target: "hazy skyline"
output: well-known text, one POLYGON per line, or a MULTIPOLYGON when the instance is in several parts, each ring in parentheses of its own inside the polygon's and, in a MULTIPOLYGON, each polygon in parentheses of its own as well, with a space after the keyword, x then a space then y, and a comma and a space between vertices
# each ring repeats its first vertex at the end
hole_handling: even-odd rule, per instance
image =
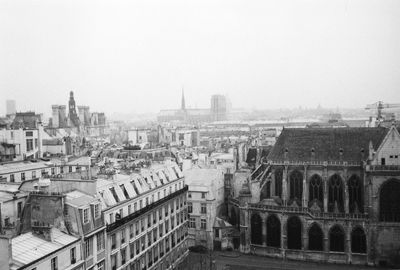
POLYGON ((120 112, 157 112, 161 109, 179 109, 182 85, 185 89, 186 103, 189 107, 209 108, 211 94, 228 94, 233 107, 267 109, 298 107, 359 107, 381 100, 400 104, 400 0, 355 0, 211 1, 108 1, 0 1, 0 114, 5 114, 5 99, 16 99, 18 110, 32 110, 50 115, 52 104, 67 104, 70 90, 74 91, 77 105, 90 105, 91 111, 120 112))

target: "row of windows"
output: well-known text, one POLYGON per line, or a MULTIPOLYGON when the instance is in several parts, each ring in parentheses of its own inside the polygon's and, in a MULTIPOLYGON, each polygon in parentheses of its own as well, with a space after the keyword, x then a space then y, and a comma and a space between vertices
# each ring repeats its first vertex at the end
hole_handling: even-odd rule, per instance
MULTIPOLYGON (((286 228, 287 242, 287 249, 302 249, 303 243, 303 234, 302 236, 303 227, 300 219, 296 216, 293 216, 288 219, 286 228)), ((269 215, 266 221, 266 246, 281 247, 281 221, 274 215, 269 215)), ((329 250, 331 251, 344 252, 345 248, 345 234, 343 229, 337 225, 333 225, 329 231, 329 250)), ((308 230, 308 249, 310 250, 323 251, 323 243, 324 235, 322 230, 318 224, 314 223, 308 230)), ((354 227, 351 233, 351 251, 354 253, 366 253, 366 236, 364 230, 359 227, 354 227)), ((262 222, 261 218, 258 214, 254 214, 251 218, 251 243, 259 245, 263 244, 262 227, 262 222)))
MULTIPOLYGON (((206 198, 206 192, 201 192, 201 198, 204 199, 206 198)), ((188 194, 188 198, 192 198, 192 192, 189 192, 188 194)))
MULTIPOLYGON (((26 172, 22 172, 21 171, 20 176, 21 181, 23 181, 27 180, 27 176, 26 172)), ((41 169, 41 176, 43 177, 48 176, 49 172, 45 169, 41 169)), ((33 179, 37 178, 37 171, 35 170, 36 171, 31 171, 31 179, 33 179)), ((50 170, 51 175, 55 175, 57 173, 56 171, 56 167, 51 167, 50 170)), ((10 174, 10 182, 15 182, 15 174, 10 174)), ((68 172, 73 172, 73 166, 68 166, 68 172)), ((64 167, 62 166, 58 168, 60 168, 60 173, 64 173, 64 167)), ((76 170, 80 171, 80 167, 76 167, 76 170)))
MULTIPOLYGON (((200 206, 200 213, 202 214, 206 214, 207 212, 207 204, 205 203, 201 203, 200 206)), ((192 202, 188 202, 188 213, 193 213, 193 205, 196 205, 196 203, 192 202)))
POLYGON ((185 211, 178 212, 174 215, 171 214, 170 218, 164 220, 164 223, 157 222, 156 218, 158 217, 160 222, 162 219, 162 208, 159 209, 148 215, 147 218, 143 218, 137 221, 122 229, 117 233, 111 234, 111 248, 113 249, 117 248, 117 234, 118 234, 121 245, 127 242, 127 229, 128 227, 129 237, 131 239, 135 237, 144 232, 148 232, 142 238, 147 236, 147 240, 150 244, 152 240, 156 241, 158 236, 161 237, 166 234, 171 230, 183 223, 187 220, 187 216, 185 211))
POLYGON ((144 237, 138 239, 127 246, 120 249, 119 253, 116 253, 111 256, 111 264, 112 270, 127 263, 131 260, 135 258, 135 256, 142 256, 135 262, 142 262, 142 258, 147 258, 147 264, 143 264, 141 270, 146 265, 150 267, 160 259, 178 244, 185 239, 185 236, 187 236, 187 229, 185 226, 170 234, 164 239, 151 247, 151 244, 148 243, 144 237), (146 254, 141 254, 147 248, 151 248, 147 250, 146 254))
POLYGON ((105 249, 105 242, 104 233, 102 232, 100 232, 95 235, 87 239, 86 240, 84 244, 84 257, 87 258, 93 256, 93 242, 95 236, 96 238, 97 253, 105 249))
MULTIPOLYGON (((362 213, 364 209, 363 196, 363 183, 360 177, 356 175, 352 175, 347 182, 347 187, 344 186, 341 176, 337 174, 333 174, 328 181, 328 212, 344 212, 344 189, 347 188, 349 196, 349 213, 362 213)), ((309 198, 309 206, 316 205, 323 211, 324 187, 324 183, 322 179, 317 173, 311 176, 308 184, 309 198)), ((293 170, 289 176, 289 186, 288 186, 290 205, 292 201, 296 201, 298 205, 302 205, 303 187, 303 173, 298 170, 293 170)), ((278 168, 275 172, 275 195, 281 197, 282 197, 282 191, 283 169, 278 168)), ((269 182, 265 187, 265 190, 261 193, 268 198, 271 196, 271 185, 269 182)))
MULTIPOLYGON (((197 228, 196 223, 197 225, 196 218, 194 217, 190 217, 189 220, 189 227, 192 228, 196 229, 197 228)), ((206 230, 207 228, 207 222, 205 218, 201 218, 200 223, 200 229, 202 229, 206 230)))

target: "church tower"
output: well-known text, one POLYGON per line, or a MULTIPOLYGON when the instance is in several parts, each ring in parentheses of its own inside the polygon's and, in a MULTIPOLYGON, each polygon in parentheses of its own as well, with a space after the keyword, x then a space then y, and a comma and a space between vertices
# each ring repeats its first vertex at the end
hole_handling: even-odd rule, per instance
POLYGON ((186 110, 185 103, 184 90, 182 87, 182 93, 181 106, 181 110, 186 110))
POLYGON ((80 121, 79 123, 79 118, 76 111, 76 106, 74 98, 73 91, 70 92, 69 107, 69 118, 72 125, 76 127, 79 127, 80 121))

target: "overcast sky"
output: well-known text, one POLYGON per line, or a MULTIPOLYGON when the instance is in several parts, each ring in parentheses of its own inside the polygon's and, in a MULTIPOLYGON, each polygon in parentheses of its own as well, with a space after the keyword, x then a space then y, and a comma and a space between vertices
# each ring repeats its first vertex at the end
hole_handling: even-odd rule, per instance
POLYGON ((47 114, 51 114, 51 104, 67 104, 69 91, 73 89, 78 105, 90 105, 91 111, 120 112, 157 112, 161 109, 176 108, 180 106, 181 89, 184 85, 187 106, 207 109, 210 105, 210 96, 215 93, 228 94, 234 107, 263 109, 297 107, 316 107, 319 103, 324 107, 361 107, 379 100, 400 103, 400 0, 239 0, 204 0, 198 1, 178 0, 108 1, 36 1, 0 0, 0 114, 5 114, 5 99, 16 99, 18 110, 34 110, 47 114))

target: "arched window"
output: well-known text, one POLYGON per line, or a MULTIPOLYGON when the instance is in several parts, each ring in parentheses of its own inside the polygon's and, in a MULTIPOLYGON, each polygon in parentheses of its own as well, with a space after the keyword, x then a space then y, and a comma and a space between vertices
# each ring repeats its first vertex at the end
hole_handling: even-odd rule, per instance
POLYGON ((332 227, 329 233, 330 249, 330 251, 344 252, 344 233, 340 226, 336 225, 332 227))
POLYGON ((400 181, 396 179, 390 179, 382 185, 380 192, 380 208, 379 206, 380 214, 380 221, 393 222, 400 222, 400 181))
POLYGON ((261 245, 262 243, 262 224, 260 216, 257 214, 253 214, 251 218, 251 243, 254 244, 261 245))
POLYGON ((276 247, 280 247, 281 245, 281 224, 279 219, 274 215, 269 215, 266 222, 267 224, 267 246, 276 247))
POLYGON ((349 209, 350 213, 354 213, 363 212, 363 187, 361 179, 356 175, 352 175, 348 181, 349 204, 349 209))
POLYGON ((322 251, 323 249, 323 234, 322 230, 318 224, 314 223, 310 228, 308 233, 309 241, 309 245, 308 249, 311 250, 322 251))
POLYGON ((296 200, 300 205, 302 200, 303 175, 300 171, 296 170, 290 174, 290 199, 292 200, 296 200))
POLYGON ((282 187, 283 173, 283 169, 281 168, 279 168, 275 170, 275 196, 282 197, 282 187))
POLYGON ((354 229, 353 230, 351 234, 351 251, 354 253, 366 253, 366 236, 363 229, 359 227, 358 227, 354 229))
POLYGON ((343 191, 343 186, 341 178, 338 174, 334 174, 329 180, 329 190, 328 207, 328 211, 331 212, 344 212, 343 191))
POLYGON ((316 201, 320 204, 324 203, 323 202, 323 183, 321 177, 318 175, 316 174, 312 176, 309 183, 309 201, 311 205, 314 202, 312 201, 316 201))
POLYGON ((297 216, 293 216, 288 219, 287 224, 287 241, 288 249, 301 249, 302 247, 302 225, 300 220, 297 216))

